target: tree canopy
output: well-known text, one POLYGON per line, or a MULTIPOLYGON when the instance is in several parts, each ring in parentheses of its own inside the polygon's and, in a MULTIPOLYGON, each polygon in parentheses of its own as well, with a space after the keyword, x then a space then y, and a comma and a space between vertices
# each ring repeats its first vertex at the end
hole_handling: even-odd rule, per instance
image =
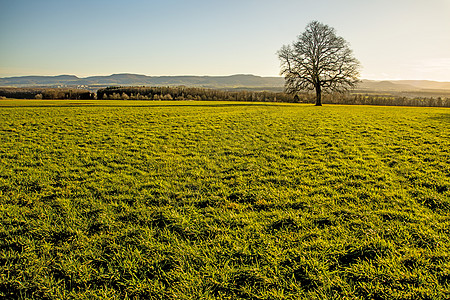
POLYGON ((292 45, 283 45, 278 52, 278 56, 281 62, 281 70, 280 74, 285 77, 285 84, 286 92, 294 94, 300 91, 316 91, 316 105, 322 105, 322 92, 344 92, 355 87, 358 81, 360 64, 358 60, 353 57, 353 53, 345 39, 336 35, 335 29, 329 26, 316 21, 312 21, 307 26, 305 30, 292 45))

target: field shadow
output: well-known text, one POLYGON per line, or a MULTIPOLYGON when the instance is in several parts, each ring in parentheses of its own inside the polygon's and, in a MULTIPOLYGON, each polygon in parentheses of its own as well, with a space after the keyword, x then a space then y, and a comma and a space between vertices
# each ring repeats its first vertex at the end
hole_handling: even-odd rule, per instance
POLYGON ((444 114, 446 113, 439 113, 441 114, 437 114, 429 118, 430 120, 439 121, 445 123, 450 123, 450 113, 444 114))

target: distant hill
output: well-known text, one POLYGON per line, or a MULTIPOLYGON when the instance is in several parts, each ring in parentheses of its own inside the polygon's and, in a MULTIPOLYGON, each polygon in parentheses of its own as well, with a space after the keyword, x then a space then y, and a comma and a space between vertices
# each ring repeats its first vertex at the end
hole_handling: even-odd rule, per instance
POLYGON ((14 77, 0 78, 0 86, 10 86, 14 87, 33 86, 62 85, 60 84, 69 85, 77 85, 77 82, 81 79, 76 76, 72 75, 60 75, 56 76, 28 76, 14 77))
POLYGON ((358 93, 370 93, 391 94, 396 96, 415 97, 422 97, 426 98, 435 97, 443 97, 450 98, 450 82, 443 82, 420 80, 407 80, 385 81, 362 80, 362 82, 357 86, 356 91, 358 93))
MULTIPOLYGON (((211 88, 232 90, 239 89, 283 91, 284 79, 281 77, 263 77, 252 75, 210 76, 150 76, 135 74, 114 74, 107 76, 94 76, 82 78, 72 75, 46 76, 27 76, 0 78, 0 86, 5 87, 78 87, 87 88, 93 91, 101 87, 114 86, 181 86, 211 88)), ((356 90, 363 93, 367 92, 384 93, 389 93, 399 95, 429 97, 441 96, 450 97, 450 82, 441 82, 421 80, 373 81, 375 80, 362 80, 356 90)))
POLYGON ((450 82, 441 82, 422 80, 400 80, 394 82, 401 84, 406 84, 422 89, 431 89, 450 90, 450 82))
POLYGON ((210 88, 249 88, 253 87, 266 88, 283 87, 284 79, 280 77, 262 77, 251 75, 212 76, 150 76, 134 74, 115 74, 107 76, 94 76, 83 78, 79 78, 72 75, 48 76, 30 76, 16 77, 0 78, 0 86, 22 87, 29 86, 99 86, 121 85, 128 86, 134 85, 139 86, 143 85, 150 86, 173 86, 177 85, 194 86, 210 88))
POLYGON ((403 83, 388 81, 380 81, 366 80, 362 80, 362 82, 358 85, 357 89, 365 90, 378 91, 406 91, 417 90, 418 88, 412 85, 406 84, 408 83, 403 83))

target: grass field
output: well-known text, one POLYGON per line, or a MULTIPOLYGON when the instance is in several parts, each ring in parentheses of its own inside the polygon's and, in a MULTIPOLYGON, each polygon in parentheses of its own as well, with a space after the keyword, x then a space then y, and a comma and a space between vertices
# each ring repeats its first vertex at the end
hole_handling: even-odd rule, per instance
POLYGON ((100 101, 50 101, 0 100, 0 298, 47 299, 420 299, 450 299, 450 109, 354 106, 323 106, 252 103, 100 101))

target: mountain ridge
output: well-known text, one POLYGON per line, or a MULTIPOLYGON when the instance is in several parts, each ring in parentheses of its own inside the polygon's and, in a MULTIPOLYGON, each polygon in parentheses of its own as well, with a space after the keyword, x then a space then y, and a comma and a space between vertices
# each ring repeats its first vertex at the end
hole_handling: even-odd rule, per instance
POLYGON ((240 74, 225 76, 195 76, 191 75, 169 76, 150 76, 138 74, 124 73, 101 76, 78 77, 74 75, 42 76, 26 76, 8 77, 0 78, 0 86, 12 86, 21 87, 28 86, 85 85, 101 85, 105 86, 110 85, 182 85, 208 87, 230 87, 238 85, 245 87, 252 86, 271 87, 278 86, 282 87, 284 80, 280 77, 262 77, 248 74, 240 74))

